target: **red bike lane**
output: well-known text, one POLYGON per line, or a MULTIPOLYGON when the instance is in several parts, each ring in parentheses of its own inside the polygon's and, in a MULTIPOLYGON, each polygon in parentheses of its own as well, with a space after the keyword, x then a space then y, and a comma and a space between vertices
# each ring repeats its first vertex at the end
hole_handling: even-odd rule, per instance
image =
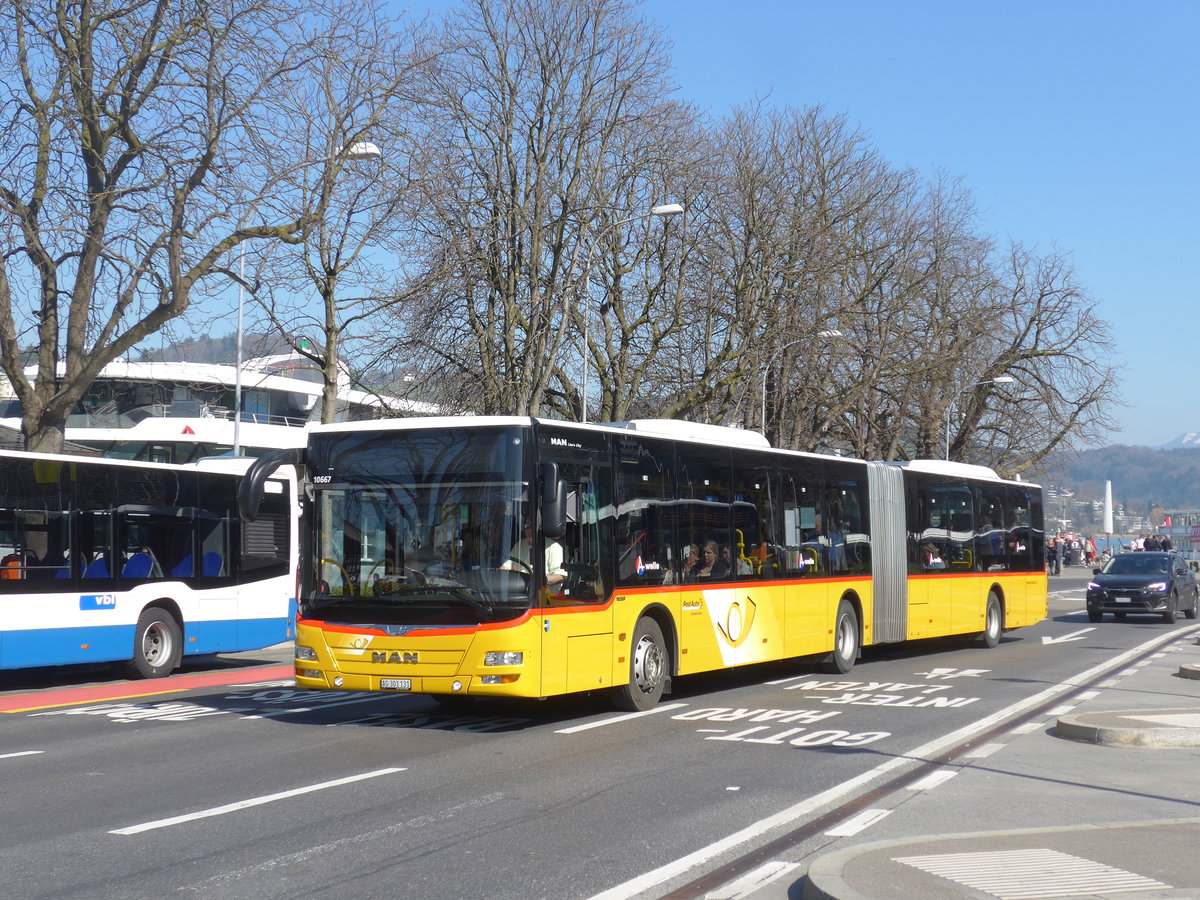
POLYGON ((255 681, 274 680, 292 676, 295 670, 292 664, 235 668, 212 673, 182 674, 144 681, 126 681, 82 687, 52 688, 23 693, 0 696, 0 713, 21 713, 109 700, 137 698, 184 692, 196 689, 255 681))

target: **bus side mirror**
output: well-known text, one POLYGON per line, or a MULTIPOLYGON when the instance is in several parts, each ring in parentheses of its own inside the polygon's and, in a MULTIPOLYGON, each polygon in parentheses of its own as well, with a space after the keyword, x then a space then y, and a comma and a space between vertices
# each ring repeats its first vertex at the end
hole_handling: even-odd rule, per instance
POLYGON ((257 458, 248 468, 239 485, 237 501, 239 516, 245 522, 252 522, 257 518, 266 481, 280 466, 290 464, 299 466, 305 463, 305 448, 286 448, 265 453, 257 458))
POLYGON ((543 462, 540 469, 541 481, 541 528, 544 535, 552 539, 562 538, 566 532, 566 483, 560 478, 557 462, 543 462))

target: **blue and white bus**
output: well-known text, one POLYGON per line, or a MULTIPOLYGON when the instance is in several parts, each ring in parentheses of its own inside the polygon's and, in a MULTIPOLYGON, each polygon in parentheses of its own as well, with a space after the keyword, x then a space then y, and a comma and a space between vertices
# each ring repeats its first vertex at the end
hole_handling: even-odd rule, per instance
POLYGON ((295 476, 280 469, 263 491, 269 514, 249 524, 238 520, 236 492, 250 459, 208 459, 181 466, 99 458, 0 451, 0 669, 123 661, 135 677, 163 677, 179 666, 183 657, 258 649, 294 638, 298 502, 295 476))

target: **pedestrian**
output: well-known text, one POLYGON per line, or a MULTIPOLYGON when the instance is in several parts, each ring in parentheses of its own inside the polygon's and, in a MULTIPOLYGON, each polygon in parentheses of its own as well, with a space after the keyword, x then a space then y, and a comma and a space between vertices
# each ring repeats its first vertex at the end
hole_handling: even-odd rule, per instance
POLYGON ((1050 538, 1046 547, 1047 561, 1050 575, 1057 575, 1061 574, 1060 565, 1060 550, 1057 542, 1055 538, 1050 538))

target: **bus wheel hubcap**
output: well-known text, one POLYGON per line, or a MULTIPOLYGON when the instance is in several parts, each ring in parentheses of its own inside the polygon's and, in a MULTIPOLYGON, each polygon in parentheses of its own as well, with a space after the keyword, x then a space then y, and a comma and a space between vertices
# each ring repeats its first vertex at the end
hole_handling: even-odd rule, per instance
POLYGON ((661 650, 655 642, 648 637, 643 636, 634 651, 633 667, 634 677, 639 689, 644 692, 650 692, 661 679, 662 673, 662 657, 661 650))

